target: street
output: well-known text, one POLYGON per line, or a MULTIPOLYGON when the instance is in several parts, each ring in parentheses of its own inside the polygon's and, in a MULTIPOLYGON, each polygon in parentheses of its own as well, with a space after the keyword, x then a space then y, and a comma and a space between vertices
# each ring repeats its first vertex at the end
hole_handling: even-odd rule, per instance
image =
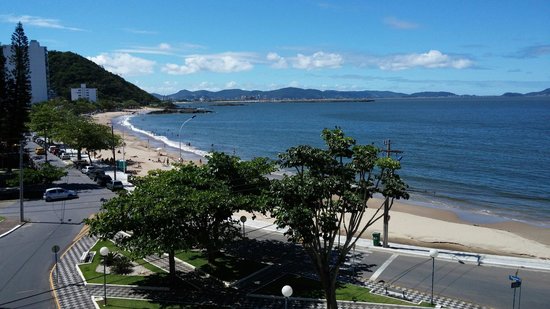
MULTIPOLYGON (((460 299, 472 303, 493 308, 512 308, 513 295, 514 291, 511 287, 511 282, 508 277, 516 273, 516 268, 501 267, 462 263, 457 260, 452 262, 439 259, 435 259, 434 298, 440 296, 460 299)), ((429 294, 431 293, 431 285, 432 263, 431 258, 411 255, 385 252, 370 248, 357 248, 355 254, 351 253, 349 263, 356 271, 351 277, 350 281, 359 282, 366 282, 376 274, 376 282, 381 280, 388 284, 429 294), (377 274, 382 265, 387 266, 377 274), (392 258, 389 264, 383 265, 392 258)), ((545 309, 549 307, 550 301, 550 271, 519 269, 518 275, 522 280, 521 304, 523 308, 538 309, 545 309)), ((268 231, 264 229, 248 229, 247 236, 252 239, 274 239, 286 241, 280 232, 268 231)), ((516 292, 516 308, 518 308, 519 300, 519 288, 516 292)))
MULTIPOLYGON (((68 175, 59 182, 59 186, 78 191, 79 198, 46 203, 42 200, 25 201, 25 217, 28 223, 0 240, 0 308, 50 308, 55 307, 48 279, 54 261, 53 246, 58 245, 61 249, 59 253, 63 253, 83 227, 82 220, 97 212, 100 208, 102 198, 111 198, 115 193, 98 186, 85 175, 71 167, 68 175)), ((442 296, 459 299, 476 304, 496 308, 512 308, 513 290, 508 276, 516 273, 516 269, 465 263, 459 260, 451 261, 435 259, 434 297, 442 296)), ((353 282, 380 281, 408 290, 414 290, 427 294, 431 293, 432 258, 358 247, 349 261, 348 279, 353 282)), ((550 272, 519 269, 518 276, 522 278, 521 304, 525 309, 547 308, 550 303, 550 272)), ((249 228, 245 231, 249 239, 287 241, 280 232, 259 228, 249 228)), ((0 209, 0 215, 17 220, 19 216, 19 202, 15 201, 10 205, 0 209)), ((63 166, 62 161, 52 155, 48 157, 52 164, 63 166)), ((517 298, 516 305, 519 298, 519 288, 517 298)))
MULTIPOLYGON (((0 308, 51 308, 55 307, 50 289, 48 277, 54 262, 53 246, 58 245, 61 249, 59 253, 63 253, 83 227, 82 220, 97 212, 100 208, 100 199, 113 196, 112 192, 98 186, 85 175, 71 167, 68 175, 58 182, 61 186, 78 191, 79 197, 77 199, 49 202, 42 200, 26 200, 24 204, 24 216, 28 223, 10 234, 0 239, 0 282, 0 308)), ((0 215, 19 221, 19 200, 0 210, 0 215)), ((50 154, 48 158, 51 164, 59 166, 65 166, 60 159, 50 154)))

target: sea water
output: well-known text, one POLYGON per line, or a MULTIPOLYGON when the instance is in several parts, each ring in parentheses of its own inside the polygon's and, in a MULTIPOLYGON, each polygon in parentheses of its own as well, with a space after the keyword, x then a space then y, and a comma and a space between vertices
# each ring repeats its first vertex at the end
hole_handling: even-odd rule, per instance
POLYGON ((490 222, 502 220, 515 220, 550 227, 550 98, 461 97, 429 99, 379 99, 374 102, 318 103, 246 103, 240 106, 223 106, 205 103, 184 104, 209 110, 213 113, 199 114, 192 120, 186 122, 192 115, 184 114, 137 115, 119 120, 143 138, 149 139, 159 147, 182 148, 188 158, 198 158, 213 150, 234 154, 244 159, 262 156, 277 159, 278 154, 293 146, 304 144, 322 147, 321 131, 325 128, 340 127, 360 144, 374 144, 385 149, 384 140, 391 140, 392 149, 404 151, 393 158, 400 158, 402 165, 401 175, 410 187, 412 201, 441 208, 452 209, 465 219, 474 222, 490 222))

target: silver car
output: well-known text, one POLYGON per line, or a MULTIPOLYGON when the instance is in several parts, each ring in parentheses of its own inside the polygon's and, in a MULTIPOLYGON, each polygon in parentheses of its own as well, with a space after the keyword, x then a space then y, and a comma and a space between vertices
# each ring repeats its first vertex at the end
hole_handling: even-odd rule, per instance
POLYGON ((50 188, 45 191, 43 195, 43 199, 48 202, 53 200, 66 199, 77 198, 78 196, 76 192, 72 190, 68 190, 63 188, 57 187, 53 187, 55 188, 50 188))

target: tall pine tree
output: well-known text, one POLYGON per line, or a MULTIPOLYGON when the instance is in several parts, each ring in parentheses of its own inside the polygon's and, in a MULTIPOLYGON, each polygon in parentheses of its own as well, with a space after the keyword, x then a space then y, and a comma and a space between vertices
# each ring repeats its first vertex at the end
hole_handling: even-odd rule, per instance
MULTIPOLYGON (((7 121, 8 111, 7 107, 8 97, 7 81, 6 64, 6 59, 3 53, 3 49, 0 50, 0 149, 2 149, 2 142, 5 142, 7 140, 9 129, 7 125, 7 121)), ((1 43, 0 47, 1 48, 1 43)))
POLYGON ((29 54, 29 45, 22 25, 19 21, 11 38, 11 54, 9 58, 11 69, 8 79, 8 97, 8 104, 7 123, 9 126, 9 135, 7 139, 8 143, 13 144, 18 143, 26 131, 25 123, 28 122, 31 99, 30 65, 29 54))

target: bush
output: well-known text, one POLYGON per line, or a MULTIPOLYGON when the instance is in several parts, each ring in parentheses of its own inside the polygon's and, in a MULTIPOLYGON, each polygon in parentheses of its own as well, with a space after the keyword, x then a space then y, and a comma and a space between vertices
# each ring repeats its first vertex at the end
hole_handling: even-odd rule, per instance
POLYGON ((116 255, 114 259, 113 264, 111 268, 113 272, 114 273, 123 275, 131 273, 132 269, 132 265, 131 261, 128 257, 121 255, 116 255))
MULTIPOLYGON (((40 168, 36 169, 29 168, 25 168, 23 174, 23 179, 24 185, 43 184, 50 184, 58 180, 67 175, 67 171, 62 168, 56 167, 48 163, 44 163, 40 168)), ((13 178, 6 180, 7 186, 19 186, 19 176, 14 174, 13 178)))
POLYGON ((102 265, 105 261, 105 265, 109 267, 114 274, 118 274, 122 275, 131 273, 132 264, 130 259, 127 257, 118 253, 110 252, 101 262, 102 265))

